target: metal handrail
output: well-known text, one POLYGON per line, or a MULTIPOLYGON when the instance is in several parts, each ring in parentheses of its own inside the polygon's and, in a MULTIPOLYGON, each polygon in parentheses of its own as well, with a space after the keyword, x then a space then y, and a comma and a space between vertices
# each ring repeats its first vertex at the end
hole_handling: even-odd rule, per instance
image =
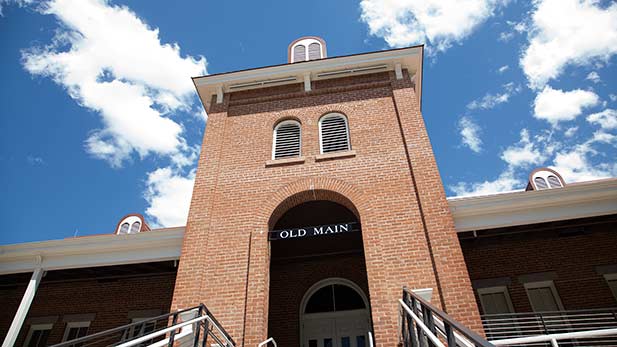
POLYGON ((275 347, 277 347, 277 344, 274 338, 272 337, 271 337, 258 344, 258 347, 266 346, 269 342, 272 342, 274 346, 275 347))
POLYGON ((541 335, 508 339, 489 341, 496 346, 506 346, 544 342, 550 342, 553 347, 558 347, 558 342, 556 341, 563 340, 573 339, 590 338, 617 335, 617 327, 612 329, 605 329, 575 332, 555 334, 541 335))
MULTIPOLYGON (((528 337, 532 336, 571 333, 583 331, 593 331, 597 330, 617 328, 617 309, 613 308, 601 309, 561 311, 534 312, 486 315, 482 316, 482 320, 486 335, 489 340, 499 340, 528 337)), ((608 338, 613 345, 617 345, 617 336, 608 338)))
POLYGON ((194 336, 193 343, 193 347, 199 347, 201 330, 203 330, 203 337, 201 343, 201 347, 205 347, 207 342, 208 337, 212 337, 221 347, 235 347, 236 343, 220 324, 204 304, 201 304, 194 307, 173 312, 100 332, 57 344, 50 347, 62 347, 77 346, 84 347, 91 344, 102 345, 103 342, 112 340, 111 344, 106 344, 109 346, 124 347, 132 347, 163 336, 169 333, 169 337, 164 340, 148 344, 150 345, 160 347, 164 346, 173 347, 175 341, 192 333, 194 336), (127 341, 126 337, 128 332, 132 329, 139 326, 145 327, 148 324, 155 324, 161 321, 166 321, 165 325, 169 324, 171 319, 171 325, 155 331, 132 337, 127 341), (183 321, 177 322, 181 316, 188 314, 195 315, 193 318, 183 317, 183 321), (123 333, 118 341, 118 333, 123 333), (193 333, 192 325, 196 325, 193 333), (188 332, 185 327, 189 328, 188 332), (178 329, 180 331, 177 336, 178 329))
POLYGON ((88 341, 95 339, 99 337, 113 334, 119 332, 124 332, 129 330, 130 328, 146 324, 152 322, 156 322, 163 319, 167 318, 173 315, 177 315, 193 310, 198 309, 200 306, 193 307, 177 311, 172 313, 164 314, 141 321, 124 325, 122 326, 110 329, 71 340, 50 346, 51 347, 66 347, 71 346, 77 344, 81 344, 88 341))
POLYGON ((410 291, 406 288, 403 288, 403 298, 398 301, 401 306, 401 335, 404 347, 422 347, 428 345, 442 347, 448 346, 454 347, 458 345, 485 347, 494 347, 491 343, 455 320, 447 314, 426 301, 418 295, 410 291), (447 345, 443 343, 437 335, 438 333, 442 336, 447 345))

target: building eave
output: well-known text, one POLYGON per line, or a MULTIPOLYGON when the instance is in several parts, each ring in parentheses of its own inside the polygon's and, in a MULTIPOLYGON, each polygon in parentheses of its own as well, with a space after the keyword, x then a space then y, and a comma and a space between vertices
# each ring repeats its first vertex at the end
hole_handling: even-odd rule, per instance
POLYGON ((333 77, 322 77, 316 76, 322 73, 344 69, 354 69, 381 64, 385 65, 384 71, 395 71, 396 65, 400 64, 402 69, 407 69, 411 77, 415 75, 416 92, 419 104, 421 100, 423 45, 411 47, 350 55, 295 63, 277 65, 259 68, 202 76, 192 79, 203 104, 208 108, 213 95, 217 95, 218 90, 228 94, 232 85, 246 84, 258 81, 278 79, 288 79, 282 82, 268 85, 269 86, 297 83, 302 83, 308 73, 312 81, 333 77))
POLYGON ((567 185, 563 188, 534 191, 519 191, 485 196, 465 197, 453 197, 447 199, 453 216, 457 232, 461 232, 530 224, 562 220, 608 215, 617 213, 617 179, 607 179, 567 185))
POLYGON ((25 243, 10 245, 0 246, 0 275, 15 273, 30 272, 38 268, 46 270, 52 270, 130 264, 172 260, 179 260, 184 234, 184 227, 179 227, 126 235, 107 234, 58 240, 25 243))

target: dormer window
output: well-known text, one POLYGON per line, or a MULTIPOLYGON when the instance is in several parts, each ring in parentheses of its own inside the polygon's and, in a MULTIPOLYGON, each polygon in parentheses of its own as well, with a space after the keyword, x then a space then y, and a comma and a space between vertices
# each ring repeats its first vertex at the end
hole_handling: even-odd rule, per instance
POLYGON ((144 221, 142 216, 137 214, 132 214, 126 216, 122 218, 118 225, 115 233, 119 235, 134 234, 144 231, 149 231, 150 229, 144 221))
POLYGON ((119 231, 117 232, 120 234, 127 234, 129 230, 129 223, 127 222, 123 223, 122 224, 119 231))
POLYGON ((539 168, 541 169, 534 170, 530 176, 529 182, 527 190, 540 190, 560 188, 564 187, 565 183, 562 177, 555 171, 551 169, 547 168, 539 168))
POLYGON ((290 45, 289 60, 290 63, 321 59, 325 58, 326 56, 325 42, 321 38, 315 37, 304 37, 295 41, 290 45))

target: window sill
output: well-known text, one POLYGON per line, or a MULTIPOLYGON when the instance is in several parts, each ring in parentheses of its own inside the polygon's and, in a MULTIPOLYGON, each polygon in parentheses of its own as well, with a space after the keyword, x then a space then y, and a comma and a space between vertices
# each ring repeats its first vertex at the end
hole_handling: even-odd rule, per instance
POLYGON ((265 167, 272 167, 289 165, 302 164, 305 162, 305 157, 301 156, 302 157, 285 158, 283 159, 269 160, 265 163, 265 167))
POLYGON ((343 158, 355 157, 356 155, 356 151, 354 150, 349 150, 351 151, 335 152, 317 155, 315 158, 316 162, 334 159, 343 158))

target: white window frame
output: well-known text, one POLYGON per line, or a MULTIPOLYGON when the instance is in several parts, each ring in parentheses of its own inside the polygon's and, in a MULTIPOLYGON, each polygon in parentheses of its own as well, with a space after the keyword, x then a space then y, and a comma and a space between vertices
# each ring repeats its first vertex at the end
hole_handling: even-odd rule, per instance
POLYGON ((132 215, 125 218, 118 224, 118 229, 116 230, 116 234, 119 235, 129 235, 136 234, 140 232, 143 226, 143 222, 141 218, 137 217, 139 216, 132 215), (133 223, 138 222, 140 223, 140 230, 139 230, 135 233, 130 233, 131 228, 133 224, 133 223), (120 231, 124 223, 128 223, 129 227, 126 234, 121 234, 120 231))
POLYGON ((66 323, 66 327, 63 335, 62 342, 66 342, 71 328, 81 328, 85 327, 89 328, 91 323, 91 321, 71 321, 73 322, 68 322, 66 323))
POLYGON ((546 170, 540 170, 533 174, 532 178, 533 184, 535 189, 540 190, 546 190, 551 189, 562 188, 566 185, 565 184, 558 175, 550 171, 546 170), (536 186, 535 179, 538 178, 542 178, 546 182, 547 188, 539 189, 537 189, 537 184, 536 186), (560 187, 552 187, 548 179, 549 176, 552 176, 556 177, 560 184, 560 187))
POLYGON ((291 49, 291 59, 292 59, 291 63, 293 63, 298 62, 293 59, 294 58, 295 48, 296 47, 301 45, 305 47, 305 59, 302 61, 309 61, 309 45, 313 43, 315 43, 319 44, 320 48, 320 56, 319 60, 324 58, 324 48, 322 43, 318 40, 310 38, 306 38, 299 41, 294 44, 291 49))
POLYGON ((616 300, 617 300, 617 290, 614 291, 610 286, 609 283, 611 281, 617 281, 617 273, 607 273, 609 274, 604 274, 603 276, 605 279, 607 283, 608 286, 609 284, 609 288, 611 291, 616 300))
POLYGON ((25 340, 23 346, 26 347, 29 345, 31 339, 34 332, 35 331, 40 330, 38 331, 51 330, 53 329, 53 323, 47 323, 45 324, 33 324, 31 325, 25 340))
POLYGON ((272 134, 273 141, 272 146, 271 156, 272 160, 279 160, 302 157, 302 126, 300 122, 296 120, 291 119, 285 120, 278 123, 275 127, 272 134), (277 132, 279 127, 286 124, 295 124, 298 126, 300 139, 299 140, 299 155, 296 157, 287 157, 276 159, 275 154, 276 154, 276 150, 277 132))
POLYGON ((525 290, 529 301, 532 308, 534 312, 540 312, 535 308, 529 294, 529 289, 544 288, 548 288, 550 289, 557 304, 559 311, 564 311, 564 307, 554 284, 553 280, 549 280, 545 281, 541 281, 524 283, 525 290))
POLYGON ((495 287, 490 287, 478 288, 477 291, 484 314, 486 314, 485 303, 484 303, 482 295, 489 294, 503 293, 506 300, 507 305, 510 312, 509 312, 503 314, 511 313, 515 313, 508 290, 506 286, 493 286, 495 287))
POLYGON ((349 123, 347 118, 344 114, 336 112, 332 112, 325 115, 320 118, 318 123, 319 143, 320 150, 320 154, 328 154, 323 152, 322 126, 323 120, 330 118, 336 117, 340 117, 344 120, 346 128, 347 147, 347 151, 351 151, 352 149, 350 135, 350 130, 349 123))

